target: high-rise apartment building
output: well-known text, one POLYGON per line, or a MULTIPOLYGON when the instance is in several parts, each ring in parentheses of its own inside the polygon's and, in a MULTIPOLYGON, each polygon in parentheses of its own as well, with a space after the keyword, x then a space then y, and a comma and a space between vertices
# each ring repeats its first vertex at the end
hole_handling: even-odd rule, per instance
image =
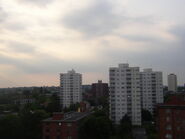
POLYGON ((154 111, 154 107, 155 109, 156 104, 161 103, 163 103, 163 87, 162 72, 152 71, 152 69, 144 69, 143 72, 140 72, 141 88, 142 107, 142 108, 151 112, 152 114, 154 111))
POLYGON ((104 83, 100 80, 98 80, 98 83, 94 83, 93 82, 91 91, 93 99, 96 105, 99 105, 101 103, 101 99, 104 98, 108 98, 109 94, 109 92, 108 83, 104 83))
POLYGON ((73 70, 69 71, 67 72, 69 73, 61 73, 60 76, 60 101, 61 105, 63 108, 68 107, 72 104, 74 104, 80 102, 81 102, 82 98, 82 75, 78 73, 77 73, 73 70))
POLYGON ((127 114, 130 118, 132 122, 132 125, 141 125, 141 101, 140 82, 140 76, 139 67, 129 67, 129 64, 119 64, 119 66, 117 67, 111 67, 109 70, 110 93, 110 99, 109 97, 110 105, 110 118, 117 124, 119 124, 121 119, 127 114))
POLYGON ((177 90, 177 76, 174 74, 169 74, 168 77, 168 91, 176 92, 177 90))

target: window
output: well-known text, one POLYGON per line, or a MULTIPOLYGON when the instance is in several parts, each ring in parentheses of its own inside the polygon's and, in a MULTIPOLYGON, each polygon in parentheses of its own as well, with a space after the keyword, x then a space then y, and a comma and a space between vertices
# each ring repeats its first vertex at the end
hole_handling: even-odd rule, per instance
POLYGON ((166 130, 171 130, 172 129, 171 125, 167 125, 166 128, 166 130))
POLYGON ((59 133, 61 131, 60 128, 57 128, 57 132, 59 133))
POLYGON ((60 136, 57 136, 56 139, 61 139, 60 136))
POLYGON ((169 122, 170 121, 170 117, 166 117, 166 121, 169 122))
POLYGON ((71 123, 67 123, 68 128, 69 127, 73 125, 71 123))
POLYGON ((181 130, 180 129, 179 125, 177 128, 177 131, 181 130))
POLYGON ((166 136, 166 139, 172 139, 172 135, 170 134, 166 134, 165 138, 166 136))
POLYGON ((168 114, 172 112, 171 111, 170 109, 166 109, 166 111, 164 111, 168 114))
POLYGON ((67 139, 72 139, 72 137, 70 136, 68 136, 67 139))
POLYGON ((45 139, 50 139, 50 136, 46 135, 48 136, 45 136, 45 139))

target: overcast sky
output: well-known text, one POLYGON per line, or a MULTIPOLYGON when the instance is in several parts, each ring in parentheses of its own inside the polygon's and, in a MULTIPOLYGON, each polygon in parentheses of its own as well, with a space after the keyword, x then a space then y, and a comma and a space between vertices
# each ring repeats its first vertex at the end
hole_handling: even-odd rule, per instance
POLYGON ((108 71, 109 67, 116 66, 120 63, 128 63, 132 66, 139 66, 142 71, 145 68, 152 68, 156 71, 163 71, 164 85, 166 82, 168 73, 175 73, 178 77, 178 84, 183 85, 185 82, 185 2, 184 0, 77 0, 0 0, 0 87, 26 86, 59 85, 59 73, 68 71, 73 68, 78 72, 83 74, 83 84, 88 84, 101 79, 105 82, 108 82, 108 71))

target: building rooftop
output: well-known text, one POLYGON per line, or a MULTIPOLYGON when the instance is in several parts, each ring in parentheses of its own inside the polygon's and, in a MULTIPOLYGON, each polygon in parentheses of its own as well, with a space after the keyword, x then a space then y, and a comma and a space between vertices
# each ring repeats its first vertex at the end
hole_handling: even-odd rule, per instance
POLYGON ((168 108, 166 107, 171 108, 177 108, 177 107, 182 109, 183 108, 184 110, 185 106, 185 94, 175 94, 177 95, 173 95, 169 96, 169 97, 166 101, 165 103, 157 105, 159 106, 157 107, 164 108, 168 108))
POLYGON ((63 118, 59 119, 53 119, 53 117, 51 117, 47 119, 43 120, 43 122, 74 122, 80 120, 89 115, 93 113, 91 112, 70 112, 66 113, 54 113, 57 114, 63 114, 64 115, 63 118))
POLYGON ((134 128, 132 131, 133 135, 133 139, 147 139, 146 134, 146 130, 143 128, 134 128))

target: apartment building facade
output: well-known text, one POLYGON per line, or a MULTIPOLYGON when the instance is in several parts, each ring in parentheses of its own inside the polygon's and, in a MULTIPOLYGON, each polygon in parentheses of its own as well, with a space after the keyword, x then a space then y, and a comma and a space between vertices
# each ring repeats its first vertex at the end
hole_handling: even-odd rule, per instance
POLYGON ((148 110, 149 111, 153 114, 155 110, 156 104, 163 103, 163 83, 162 72, 158 71, 152 71, 152 69, 144 69, 143 72, 140 72, 141 94, 142 105, 142 109, 148 110))
POLYGON ((168 77, 168 91, 177 92, 177 76, 174 74, 169 74, 168 77))
POLYGON ((75 70, 70 70, 72 71, 68 71, 68 73, 61 73, 60 76, 60 103, 63 108, 68 107, 72 104, 78 103, 82 101, 82 75, 78 73, 75 72, 75 70))
POLYGON ((141 103, 140 76, 139 67, 129 67, 129 64, 119 64, 118 67, 112 67, 109 69, 109 73, 110 93, 109 99, 110 103, 110 119, 114 121, 117 124, 119 124, 121 119, 127 114, 130 118, 132 122, 132 125, 141 125, 141 103))

